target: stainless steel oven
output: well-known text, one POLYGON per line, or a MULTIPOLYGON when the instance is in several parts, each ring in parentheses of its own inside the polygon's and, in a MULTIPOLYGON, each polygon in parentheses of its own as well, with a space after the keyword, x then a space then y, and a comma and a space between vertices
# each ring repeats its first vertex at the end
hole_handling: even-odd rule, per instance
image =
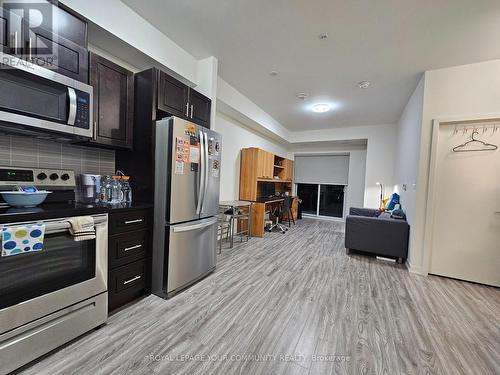
MULTIPOLYGON (((4 257, 0 257, 0 373, 8 373, 105 322, 107 318, 107 214, 94 216, 96 239, 81 241, 75 241, 68 231, 69 225, 65 218, 42 221, 45 225, 44 249, 40 251, 4 257)), ((2 226, 17 226, 31 223, 13 223, 2 226)))
POLYGON ((71 140, 75 138, 90 138, 93 134, 93 121, 92 116, 93 94, 92 86, 88 85, 32 63, 4 53, 0 53, 0 128, 7 131, 29 134, 51 133, 60 135, 61 140, 71 140))

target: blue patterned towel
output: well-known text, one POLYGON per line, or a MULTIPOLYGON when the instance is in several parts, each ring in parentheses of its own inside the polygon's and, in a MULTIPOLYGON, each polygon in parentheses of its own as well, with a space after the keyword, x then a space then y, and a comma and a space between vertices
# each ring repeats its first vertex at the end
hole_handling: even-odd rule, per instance
POLYGON ((39 251, 43 251, 43 245, 45 229, 45 224, 30 224, 30 225, 11 227, 6 227, 2 228, 1 233, 2 247, 1 256, 7 256, 16 255, 28 252, 39 251))

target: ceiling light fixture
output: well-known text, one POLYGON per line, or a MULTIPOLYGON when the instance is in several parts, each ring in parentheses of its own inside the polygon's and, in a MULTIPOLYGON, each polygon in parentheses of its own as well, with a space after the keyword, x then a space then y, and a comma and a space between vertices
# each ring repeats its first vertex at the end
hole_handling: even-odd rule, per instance
POLYGON ((318 37, 320 40, 324 40, 328 38, 328 34, 325 32, 320 34, 319 33, 318 37))
POLYGON ((313 105, 312 110, 313 112, 318 113, 324 113, 329 111, 330 110, 330 106, 327 104, 319 103, 321 104, 317 104, 313 105))
POLYGON ((274 71, 269 72, 269 75, 272 76, 277 76, 278 74, 278 72, 273 70, 274 71))
POLYGON ((301 100, 306 100, 309 96, 309 94, 307 93, 300 93, 296 94, 296 97, 301 100))
POLYGON ((358 87, 362 89, 365 89, 369 87, 370 86, 370 82, 368 81, 361 81, 359 82, 358 83, 358 87))

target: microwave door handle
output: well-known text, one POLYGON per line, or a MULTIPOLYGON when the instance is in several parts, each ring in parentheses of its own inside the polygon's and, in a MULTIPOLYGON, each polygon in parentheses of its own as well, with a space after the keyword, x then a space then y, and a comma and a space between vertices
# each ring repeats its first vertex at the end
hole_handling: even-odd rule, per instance
POLYGON ((76 93, 74 89, 70 87, 68 87, 69 108, 69 111, 67 124, 73 126, 75 123, 77 108, 77 98, 76 93))
POLYGON ((204 173, 204 147, 203 140, 204 142, 202 130, 199 131, 200 147, 200 167, 198 168, 199 172, 198 198, 196 213, 198 216, 201 212, 202 208, 203 195, 204 189, 204 182, 205 178, 204 173))

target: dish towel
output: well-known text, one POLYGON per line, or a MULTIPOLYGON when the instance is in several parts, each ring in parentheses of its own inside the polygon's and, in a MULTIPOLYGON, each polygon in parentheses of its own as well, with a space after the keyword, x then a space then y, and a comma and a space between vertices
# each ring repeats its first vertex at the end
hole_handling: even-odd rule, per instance
POLYGON ((69 233, 73 236, 75 241, 80 241, 91 240, 96 238, 96 234, 93 217, 89 216, 80 216, 82 217, 77 217, 66 220, 70 223, 69 233))
POLYGON ((43 251, 45 228, 45 224, 30 224, 30 225, 10 227, 3 227, 1 231, 1 238, 2 242, 1 255, 2 257, 16 255, 29 252, 43 251))

